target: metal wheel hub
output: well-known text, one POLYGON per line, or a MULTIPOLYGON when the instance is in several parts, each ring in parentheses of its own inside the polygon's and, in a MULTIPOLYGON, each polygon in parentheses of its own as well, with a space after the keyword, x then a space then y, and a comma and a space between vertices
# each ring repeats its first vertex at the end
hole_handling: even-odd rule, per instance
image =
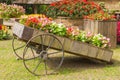
POLYGON ((41 58, 44 60, 47 60, 47 51, 43 50, 42 52, 41 50, 40 57, 41 58))

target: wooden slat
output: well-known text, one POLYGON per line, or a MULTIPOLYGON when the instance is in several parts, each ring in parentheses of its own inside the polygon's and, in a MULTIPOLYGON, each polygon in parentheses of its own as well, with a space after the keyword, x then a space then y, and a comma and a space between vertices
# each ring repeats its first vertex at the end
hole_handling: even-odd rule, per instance
MULTIPOLYGON (((77 54, 81 54, 82 50, 82 44, 81 44, 78 42, 74 41, 70 49, 70 52, 77 53, 77 54)), ((84 52, 83 55, 86 55, 84 52)))
POLYGON ((98 48, 97 47, 93 47, 89 46, 88 52, 88 56, 91 57, 95 58, 96 57, 98 52, 98 48))
POLYGON ((87 56, 88 54, 88 49, 89 49, 88 45, 83 43, 78 43, 82 46, 79 47, 80 51, 80 53, 79 54, 87 56))
POLYGON ((73 43, 73 41, 67 38, 66 39, 65 37, 63 46, 65 51, 70 51, 71 47, 73 43))

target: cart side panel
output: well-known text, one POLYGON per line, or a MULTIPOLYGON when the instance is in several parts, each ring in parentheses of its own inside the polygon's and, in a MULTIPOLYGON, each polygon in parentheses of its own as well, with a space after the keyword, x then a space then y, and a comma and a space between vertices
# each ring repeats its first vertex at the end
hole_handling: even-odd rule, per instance
POLYGON ((25 40, 29 40, 31 38, 34 31, 35 30, 29 27, 26 27, 23 25, 17 22, 16 21, 13 27, 13 31, 12 29, 13 33, 14 34, 20 38, 21 39, 25 40))
POLYGON ((107 61, 109 62, 112 57, 113 53, 112 51, 101 49, 99 49, 98 53, 96 58, 107 61))
MULTIPOLYGON (((77 54, 81 53, 82 49, 81 51, 82 46, 81 48, 82 44, 78 44, 80 43, 74 41, 72 44, 71 48, 70 46, 70 51, 74 53, 78 53, 77 54)), ((84 55, 84 54, 83 53, 83 55, 84 55)))
POLYGON ((64 50, 66 51, 70 51, 71 45, 72 47, 73 41, 71 39, 65 38, 63 46, 64 46, 64 50))
POLYGON ((34 30, 31 28, 25 27, 22 35, 22 39, 27 40, 28 40, 32 37, 34 30))
POLYGON ((88 51, 88 56, 95 58, 97 56, 98 48, 97 47, 93 47, 89 46, 88 51))

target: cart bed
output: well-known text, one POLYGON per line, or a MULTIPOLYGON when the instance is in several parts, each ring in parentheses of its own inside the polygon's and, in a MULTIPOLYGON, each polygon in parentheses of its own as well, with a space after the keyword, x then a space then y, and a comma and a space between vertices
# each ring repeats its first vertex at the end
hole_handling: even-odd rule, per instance
MULTIPOLYGON (((71 53, 71 54, 83 56, 96 59, 99 60, 110 62, 111 59, 113 54, 113 51, 109 50, 110 49, 105 49, 94 46, 90 44, 85 43, 78 41, 73 40, 65 37, 62 37, 54 35, 55 36, 60 40, 63 45, 64 49, 64 51, 71 53)), ((21 39, 27 41, 32 37, 36 35, 42 34, 46 34, 46 32, 40 31, 29 27, 25 27, 25 26, 17 22, 15 22, 15 24, 13 28, 13 34, 14 34, 20 38, 21 39)), ((58 49, 60 48, 56 45, 58 45, 55 41, 51 47, 56 48, 54 49, 58 49)), ((47 44, 51 39, 49 37, 45 37, 45 40, 46 46, 47 44)), ((37 42, 37 41, 38 40, 34 41, 37 42)))

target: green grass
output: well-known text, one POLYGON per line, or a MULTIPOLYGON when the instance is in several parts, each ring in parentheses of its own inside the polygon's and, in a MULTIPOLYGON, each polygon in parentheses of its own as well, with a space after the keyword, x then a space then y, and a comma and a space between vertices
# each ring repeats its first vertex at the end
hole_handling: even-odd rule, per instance
POLYGON ((64 62, 57 75, 53 75, 39 76, 35 76, 28 72, 25 68, 22 60, 16 60, 16 57, 13 52, 12 47, 12 40, 7 40, 3 41, 0 41, 0 80, 120 80, 120 46, 117 47, 119 48, 114 49, 114 54, 112 60, 115 63, 111 65, 109 64, 98 62, 86 59, 84 59, 84 58, 72 55, 65 55, 65 59, 64 62))

